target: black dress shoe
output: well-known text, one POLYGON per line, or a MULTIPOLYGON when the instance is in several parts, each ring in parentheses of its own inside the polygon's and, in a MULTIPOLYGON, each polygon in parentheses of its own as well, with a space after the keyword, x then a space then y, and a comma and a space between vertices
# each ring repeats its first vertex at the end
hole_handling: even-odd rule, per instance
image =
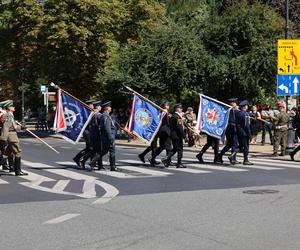
POLYGON ((167 159, 162 159, 161 162, 163 163, 164 167, 169 167, 169 163, 170 164, 167 159))
POLYGON ((25 176, 29 174, 21 171, 18 171, 14 173, 16 174, 14 175, 19 176, 25 176))
POLYGON ((107 169, 103 166, 98 166, 98 170, 104 170, 107 169))
POLYGON ((145 160, 143 155, 139 154, 138 157, 144 164, 145 162, 145 160))
POLYGON ((296 155, 292 152, 289 153, 289 154, 291 158, 292 161, 294 161, 294 156, 296 155))
POLYGON ((112 167, 111 166, 110 171, 118 171, 118 168, 116 167, 112 167))
POLYGON ((280 153, 279 156, 285 156, 285 153, 280 153))
POLYGON ((80 160, 74 159, 73 157, 73 160, 79 168, 80 166, 81 168, 80 160))
POLYGON ((204 162, 203 157, 202 159, 203 154, 201 153, 200 153, 196 155, 196 157, 201 164, 205 163, 204 162))
POLYGON ((181 164, 179 164, 175 166, 177 167, 175 168, 185 168, 187 167, 181 164))
POLYGON ((223 164, 222 156, 220 153, 215 157, 214 162, 215 163, 219 163, 223 164))
POLYGON ((252 162, 248 161, 244 161, 243 164, 244 165, 254 165, 252 162))
POLYGON ((169 162, 169 166, 176 166, 177 164, 171 161, 169 162))

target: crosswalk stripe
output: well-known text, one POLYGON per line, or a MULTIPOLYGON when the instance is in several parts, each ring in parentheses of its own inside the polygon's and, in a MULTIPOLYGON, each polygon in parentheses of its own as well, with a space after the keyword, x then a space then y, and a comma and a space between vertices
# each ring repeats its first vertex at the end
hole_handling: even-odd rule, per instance
POLYGON ((8 182, 2 179, 0 179, 0 184, 8 184, 8 182))
POLYGON ((271 163, 273 162, 262 162, 254 160, 251 162, 259 164, 266 165, 276 166, 284 168, 291 168, 300 169, 300 165, 298 165, 292 164, 292 162, 285 164, 275 162, 271 163))
POLYGON ((52 189, 55 191, 63 191, 69 183, 71 181, 69 180, 59 180, 53 187, 52 189))
POLYGON ((155 176, 165 176, 172 175, 172 173, 165 172, 157 170, 148 169, 139 167, 131 166, 118 166, 118 168, 130 171, 132 171, 148 175, 155 176))
POLYGON ((115 172, 108 170, 97 170, 93 172, 96 172, 94 173, 100 174, 106 176, 114 177, 116 178, 125 179, 141 177, 150 177, 148 176, 135 176, 131 174, 127 173, 119 172, 115 172))
POLYGON ((211 173, 211 171, 203 170, 194 169, 188 168, 175 168, 177 167, 173 168, 169 167, 168 170, 182 172, 194 174, 198 174, 211 173))
MULTIPOLYGON (((243 166, 245 168, 258 169, 270 171, 271 170, 282 170, 282 168, 276 167, 275 168, 273 163, 272 167, 268 166, 254 165, 248 166, 244 165, 240 164, 242 165, 235 165, 238 166, 243 166)), ((204 162, 205 161, 213 162, 213 158, 206 158, 208 157, 204 158, 204 162)), ((184 158, 185 161, 189 161, 189 162, 196 159, 191 158, 184 158)), ((242 162, 240 158, 239 161, 241 161, 242 162)), ((250 161, 254 163, 254 161, 250 161)), ((259 165, 260 163, 259 161, 259 163, 257 162, 259 165)))
POLYGON ((248 171, 247 169, 235 168, 224 166, 209 165, 205 164, 190 164, 186 165, 189 167, 189 166, 197 168, 213 170, 225 171, 232 172, 243 172, 248 171))
MULTIPOLYGON (((168 168, 168 170, 176 171, 181 172, 191 173, 194 174, 209 173, 209 171, 201 170, 192 169, 186 168, 168 168)), ((143 165, 143 163, 142 163, 138 160, 133 160, 130 159, 126 160, 119 160, 119 162, 126 163, 139 164, 143 165)), ((166 173, 167 172, 163 172, 158 170, 150 170, 152 171, 164 173, 166 173)), ((145 171, 146 170, 150 171, 149 170, 144 168, 141 169, 144 169, 144 173, 145 171)), ((122 166, 118 166, 121 168, 122 168, 122 166)), ((132 168, 131 166, 130 168, 132 168)))

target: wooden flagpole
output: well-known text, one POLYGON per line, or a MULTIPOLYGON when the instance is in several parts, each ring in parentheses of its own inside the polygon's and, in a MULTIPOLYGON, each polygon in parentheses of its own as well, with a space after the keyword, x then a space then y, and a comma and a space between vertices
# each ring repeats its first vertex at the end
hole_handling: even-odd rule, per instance
MULTIPOLYGON (((51 146, 46 142, 39 137, 31 131, 30 130, 26 128, 25 130, 28 132, 37 139, 41 142, 47 146, 52 150, 58 154, 61 153, 59 152, 51 146)), ((21 125, 20 123, 16 121, 16 122, 20 127, 21 125)))
POLYGON ((166 112, 166 110, 162 108, 153 102, 149 100, 149 99, 135 91, 131 88, 127 86, 125 86, 125 88, 132 92, 141 98, 148 102, 155 107, 160 110, 166 112))

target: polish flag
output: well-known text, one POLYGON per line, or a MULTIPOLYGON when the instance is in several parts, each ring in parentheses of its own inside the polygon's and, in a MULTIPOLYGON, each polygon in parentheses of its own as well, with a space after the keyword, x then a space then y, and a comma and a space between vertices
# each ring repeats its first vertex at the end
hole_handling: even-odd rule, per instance
POLYGON ((53 130, 55 130, 57 132, 64 131, 66 128, 66 124, 64 116, 63 107, 62 102, 61 89, 59 89, 57 90, 56 107, 56 112, 53 126, 53 130))

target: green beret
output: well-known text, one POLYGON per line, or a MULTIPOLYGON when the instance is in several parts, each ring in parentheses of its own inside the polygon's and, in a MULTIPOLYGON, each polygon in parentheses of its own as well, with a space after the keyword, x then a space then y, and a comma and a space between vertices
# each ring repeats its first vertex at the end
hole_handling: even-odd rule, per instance
POLYGON ((6 108, 10 107, 14 107, 14 106, 13 102, 9 102, 5 104, 4 107, 6 108))

